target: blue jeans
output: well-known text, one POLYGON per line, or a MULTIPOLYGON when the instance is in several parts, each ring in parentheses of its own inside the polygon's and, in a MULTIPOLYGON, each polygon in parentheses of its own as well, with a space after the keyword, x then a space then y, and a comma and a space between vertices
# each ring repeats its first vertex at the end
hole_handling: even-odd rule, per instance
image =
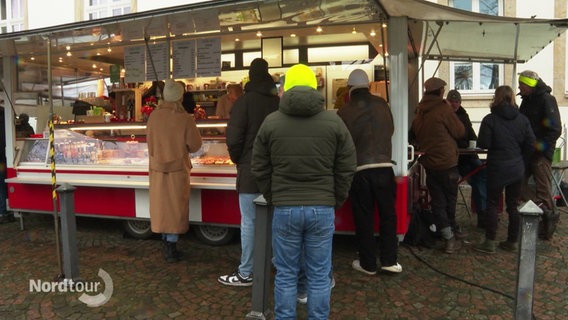
POLYGON ((241 247, 242 251, 240 264, 237 271, 244 277, 247 277, 251 275, 253 271, 253 260, 254 238, 254 229, 256 213, 256 206, 253 201, 261 195, 260 193, 239 193, 239 204, 241 215, 241 224, 240 228, 241 236, 241 247))
POLYGON ((275 307, 275 319, 296 319, 296 312, 298 276, 300 272, 302 256, 304 254, 305 270, 307 281, 308 304, 307 309, 309 319, 328 319, 330 310, 330 282, 329 275, 331 271, 332 242, 334 230, 334 208, 330 206, 276 206, 274 210, 274 215, 272 227, 273 235, 272 243, 274 254, 274 263, 276 270, 274 295, 275 307))
MULTIPOLYGON (((297 289, 298 293, 298 296, 303 295, 307 295, 307 279, 305 271, 305 261, 304 254, 302 254, 301 257, 301 264, 300 271, 298 277, 298 285, 297 289)), ((330 287, 333 282, 333 265, 330 269, 329 277, 330 285, 330 287)))
MULTIPOLYGON (((483 168, 471 177, 468 181, 472 189, 472 200, 478 213, 485 211, 487 207, 487 177, 486 170, 487 169, 483 168)), ((466 175, 477 168, 483 164, 481 160, 477 158, 467 158, 460 161, 458 167, 459 172, 462 177, 466 175)))
POLYGON ((162 233, 162 238, 163 240, 168 242, 177 243, 179 238, 179 234, 176 234, 162 233))

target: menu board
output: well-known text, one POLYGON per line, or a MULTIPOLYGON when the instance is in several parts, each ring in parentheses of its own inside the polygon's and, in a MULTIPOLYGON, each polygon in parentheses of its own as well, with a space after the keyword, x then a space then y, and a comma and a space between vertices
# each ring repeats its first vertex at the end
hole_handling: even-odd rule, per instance
POLYGON ((174 79, 185 78, 195 78, 196 71, 195 64, 196 55, 195 54, 196 44, 195 40, 187 40, 185 41, 176 41, 172 43, 172 54, 173 66, 172 73, 174 79))
POLYGON ((143 39, 144 37, 144 28, 145 30, 144 22, 140 20, 141 21, 128 21, 128 23, 121 23, 123 40, 143 39))
POLYGON ((221 75, 221 38, 207 38, 205 39, 197 39, 197 77, 212 77, 221 75))
POLYGON ((161 17, 152 17, 152 18, 146 27, 145 31, 145 35, 150 37, 157 36, 167 36, 168 34, 167 22, 164 16, 161 17))
POLYGON ((170 27, 170 32, 175 35, 182 35, 185 33, 192 33, 196 32, 194 27, 193 20, 193 16, 189 16, 185 13, 183 14, 174 15, 169 17, 170 27))
POLYGON ((146 62, 146 81, 155 81, 169 79, 169 47, 167 42, 160 42, 152 45, 148 45, 148 51, 146 62))
POLYGON ((218 9, 212 9, 207 11, 199 12, 199 14, 194 15, 194 19, 197 32, 214 31, 220 29, 220 25, 218 15, 219 17, 218 9))
POLYGON ((145 81, 145 46, 141 45, 137 46, 128 46, 124 48, 124 56, 125 78, 125 82, 128 83, 141 82, 145 81))

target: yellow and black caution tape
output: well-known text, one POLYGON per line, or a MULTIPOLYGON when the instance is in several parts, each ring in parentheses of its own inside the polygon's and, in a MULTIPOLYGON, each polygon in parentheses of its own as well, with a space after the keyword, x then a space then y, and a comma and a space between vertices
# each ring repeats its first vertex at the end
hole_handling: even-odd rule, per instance
POLYGON ((51 118, 48 123, 49 129, 49 152, 51 167, 50 165, 51 170, 51 174, 52 194, 52 199, 55 200, 57 199, 56 184, 56 168, 55 163, 54 140, 54 126, 53 121, 51 118))

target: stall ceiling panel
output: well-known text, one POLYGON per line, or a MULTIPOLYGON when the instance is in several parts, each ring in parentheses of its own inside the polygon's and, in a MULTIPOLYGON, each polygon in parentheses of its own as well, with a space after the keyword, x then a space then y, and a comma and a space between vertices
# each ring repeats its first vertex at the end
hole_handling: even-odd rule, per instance
POLYGON ((286 0, 243 1, 217 0, 113 17, 5 34, 0 34, 0 56, 17 56, 20 67, 27 63, 46 66, 48 42, 51 44, 52 66, 69 69, 74 74, 88 74, 107 73, 110 64, 120 64, 125 46, 144 45, 145 41, 172 41, 210 37, 220 37, 223 52, 239 50, 259 50, 261 41, 256 32, 262 31, 262 37, 283 36, 283 47, 341 45, 369 43, 379 52, 388 51, 388 42, 384 37, 381 25, 393 16, 408 16, 409 34, 400 35, 402 39, 408 39, 412 55, 420 55, 427 59, 509 62, 528 60, 562 33, 567 28, 567 20, 553 20, 521 19, 483 15, 455 9, 420 0, 286 0), (317 26, 324 28, 320 34, 315 31, 317 26), (376 31, 377 36, 369 36, 370 31, 376 31))

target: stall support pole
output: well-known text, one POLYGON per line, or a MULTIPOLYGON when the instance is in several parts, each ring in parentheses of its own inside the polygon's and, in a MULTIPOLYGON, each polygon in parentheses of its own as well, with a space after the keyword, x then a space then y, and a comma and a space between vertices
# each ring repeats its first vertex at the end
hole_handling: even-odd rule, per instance
POLYGON ((530 201, 520 208, 520 217, 521 231, 518 254, 518 264, 517 281, 515 303, 515 315, 514 319, 519 320, 528 320, 532 319, 533 297, 536 261, 536 248, 538 231, 539 219, 543 212, 541 208, 537 206, 534 202, 530 201))
POLYGON ((56 191, 59 193, 60 204, 61 208, 61 238, 63 253, 63 267, 65 280, 70 280, 75 281, 79 280, 79 269, 78 250, 76 232, 76 222, 74 208, 74 192, 76 188, 64 182, 56 191))
POLYGON ((273 208, 267 205, 265 198, 261 196, 254 200, 256 207, 255 230, 253 264, 252 308, 252 311, 246 315, 246 319, 268 319, 272 314, 269 304, 269 294, 271 286, 271 268, 272 246, 272 226, 273 208))

